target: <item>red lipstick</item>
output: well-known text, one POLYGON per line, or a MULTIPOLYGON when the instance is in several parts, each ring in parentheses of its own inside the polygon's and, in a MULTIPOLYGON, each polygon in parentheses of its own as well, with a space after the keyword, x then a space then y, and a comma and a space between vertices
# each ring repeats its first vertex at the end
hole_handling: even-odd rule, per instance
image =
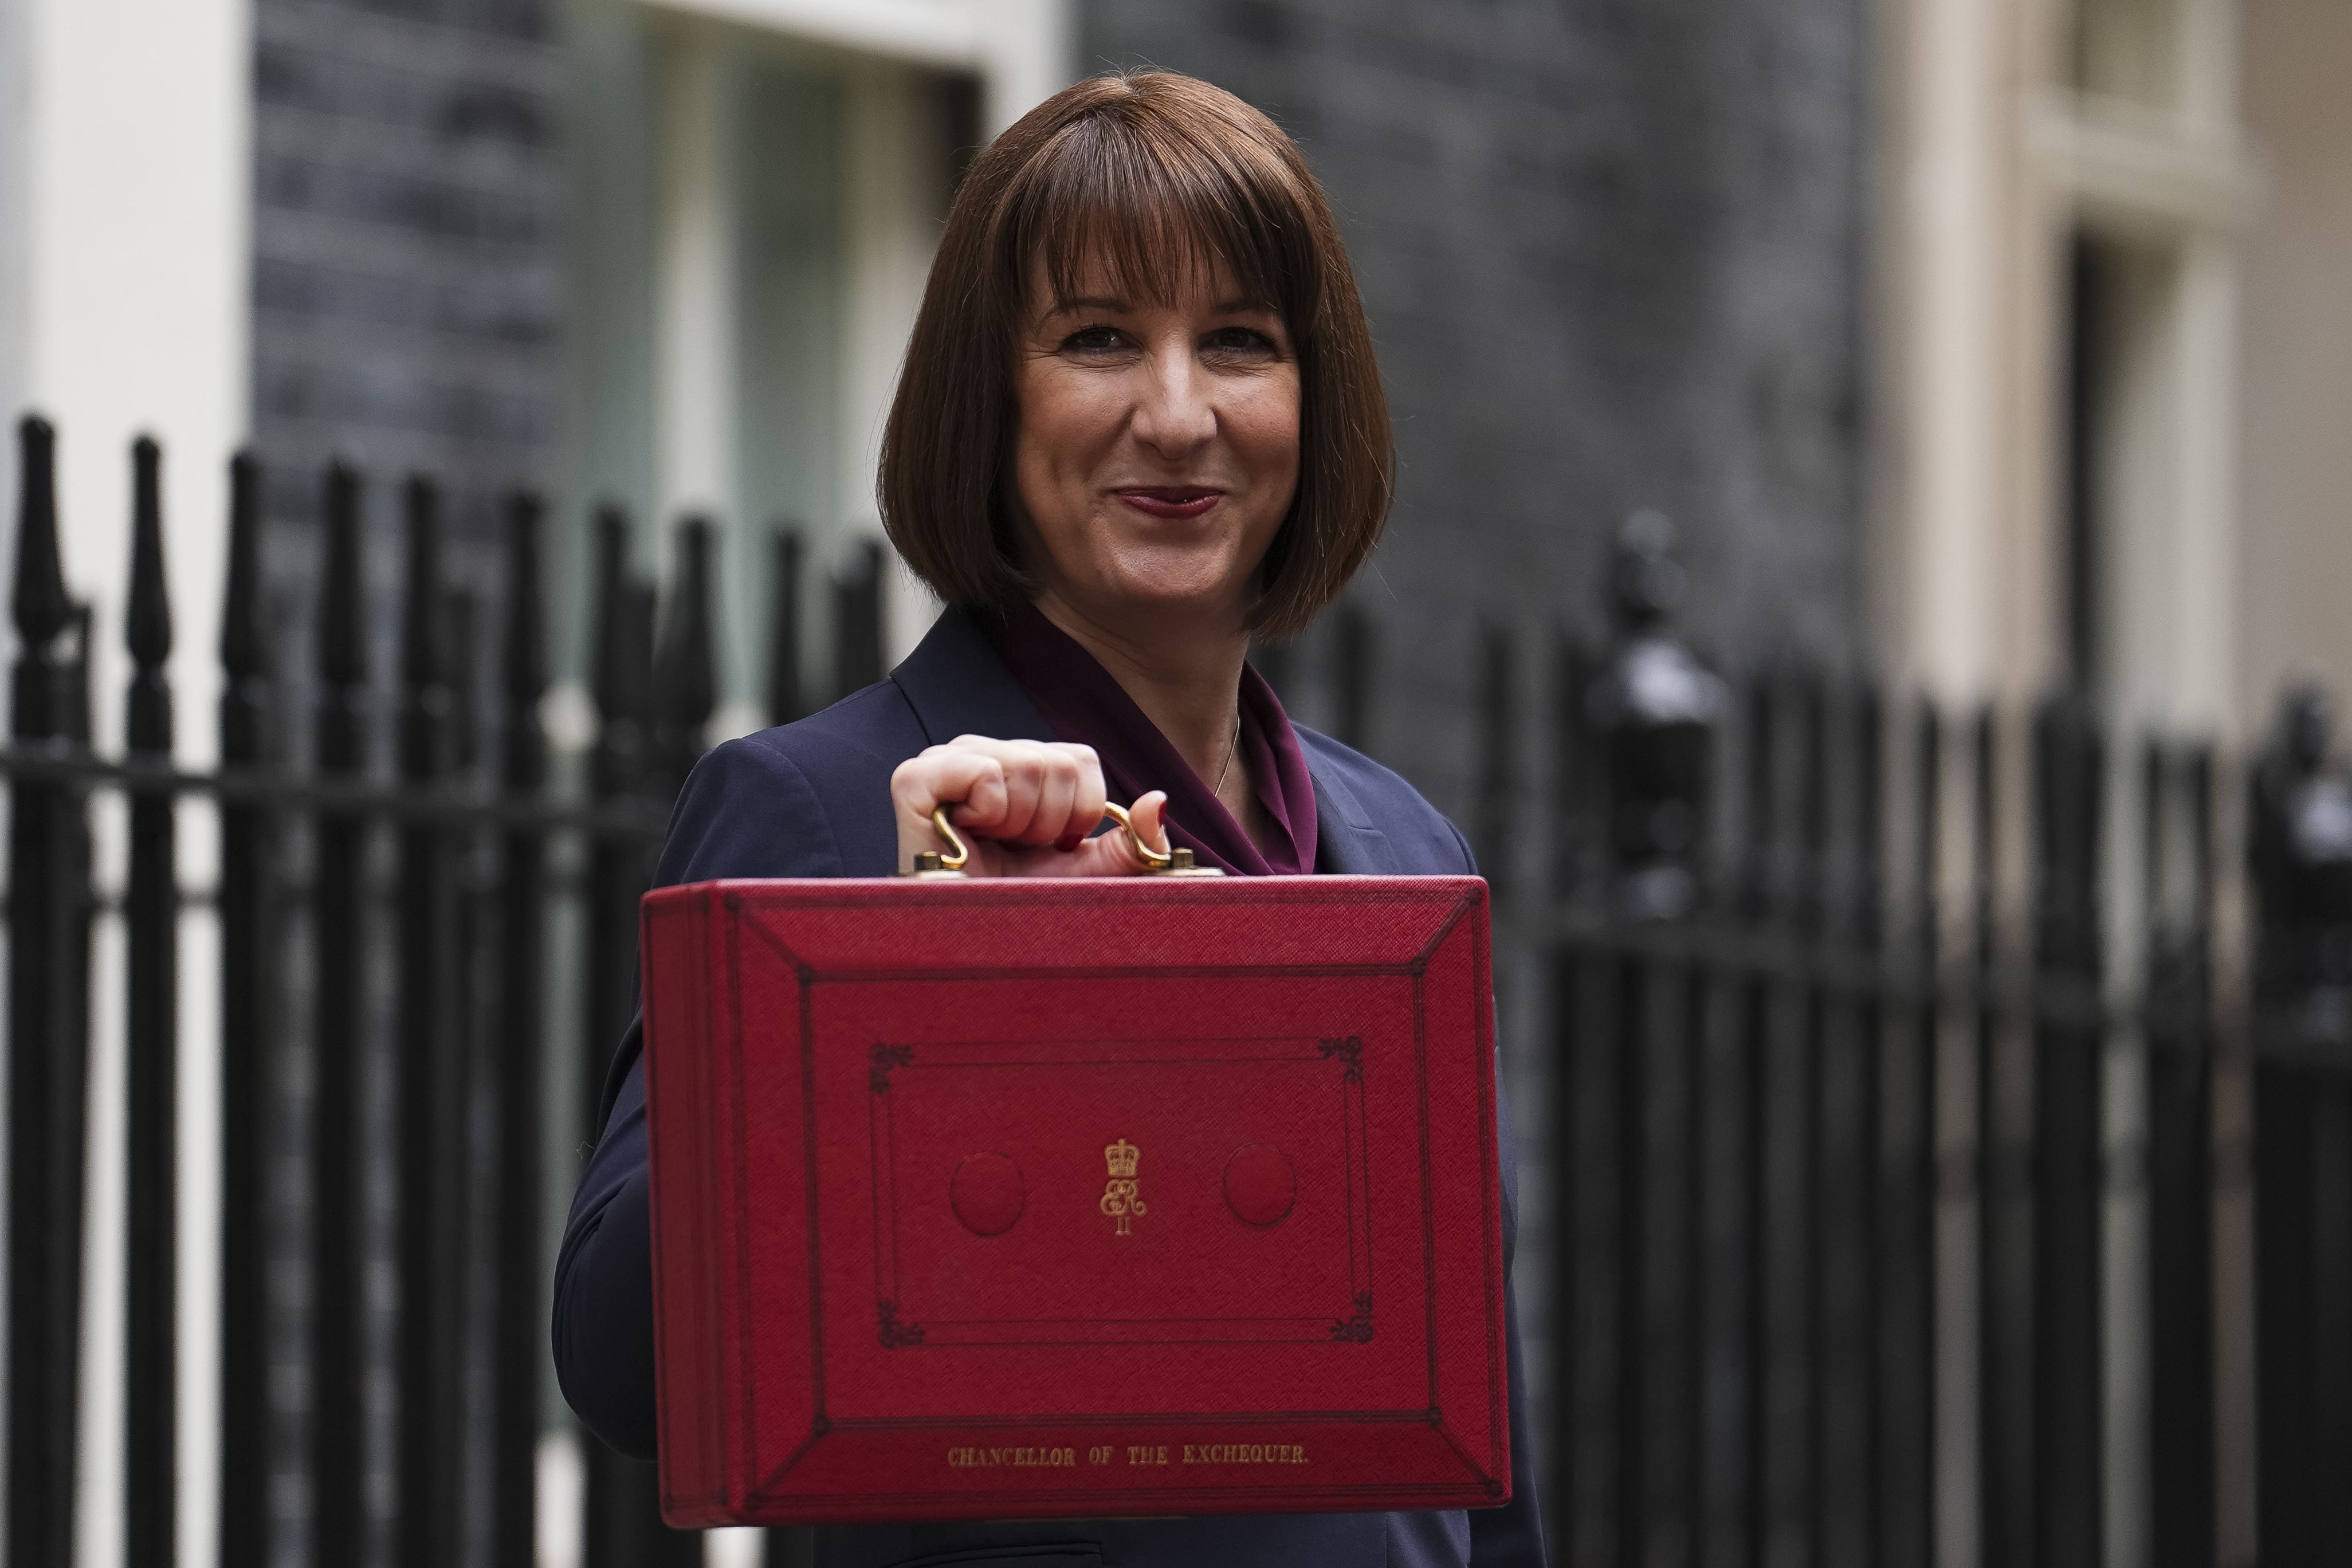
POLYGON ((1122 503, 1147 516, 1162 520, 1181 521, 1195 518, 1211 510, 1223 497, 1223 491, 1203 486, 1171 486, 1118 487, 1112 492, 1122 503))

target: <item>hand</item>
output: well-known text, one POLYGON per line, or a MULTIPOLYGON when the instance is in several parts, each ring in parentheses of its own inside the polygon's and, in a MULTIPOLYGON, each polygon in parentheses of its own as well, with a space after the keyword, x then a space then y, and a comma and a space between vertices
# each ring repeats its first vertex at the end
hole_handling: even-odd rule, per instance
MULTIPOLYGON (((1090 837, 1104 819, 1107 790, 1098 758, 1091 747, 1077 744, 998 740, 967 734, 899 764, 890 780, 901 872, 910 870, 918 852, 946 849, 929 820, 935 806, 950 802, 950 821, 965 838, 971 852, 964 872, 989 876, 1121 876, 1143 870, 1124 832, 1115 831, 1090 837)), ((1131 807, 1131 821, 1143 842, 1165 849, 1164 792, 1151 790, 1131 807)))

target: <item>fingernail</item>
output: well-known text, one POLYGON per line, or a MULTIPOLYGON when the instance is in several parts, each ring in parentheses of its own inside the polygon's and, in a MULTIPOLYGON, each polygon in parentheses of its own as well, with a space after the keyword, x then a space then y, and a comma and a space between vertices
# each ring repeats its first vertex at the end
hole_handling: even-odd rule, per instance
POLYGON ((1056 841, 1056 849, 1064 853, 1075 851, 1085 841, 1083 833, 1072 832, 1066 835, 1056 841))

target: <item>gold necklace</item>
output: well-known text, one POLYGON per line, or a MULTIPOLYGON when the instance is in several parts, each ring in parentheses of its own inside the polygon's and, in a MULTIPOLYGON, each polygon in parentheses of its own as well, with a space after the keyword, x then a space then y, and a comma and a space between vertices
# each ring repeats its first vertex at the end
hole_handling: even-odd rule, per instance
POLYGON ((1235 721, 1232 737, 1229 741, 1228 755, 1213 788, 1213 795, 1221 797, 1223 785, 1229 774, 1236 752, 1241 721, 1237 706, 1235 721))

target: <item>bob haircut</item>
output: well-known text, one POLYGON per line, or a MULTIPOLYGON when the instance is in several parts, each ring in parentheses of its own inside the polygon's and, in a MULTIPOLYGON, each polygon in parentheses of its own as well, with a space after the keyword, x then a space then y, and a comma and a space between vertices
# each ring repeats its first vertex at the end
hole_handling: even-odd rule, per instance
POLYGON ((1129 298, 1168 300, 1202 267, 1223 262, 1246 294, 1273 304, 1291 337, 1302 389, 1297 492, 1261 567, 1250 629, 1275 641, 1293 636, 1342 591, 1381 537, 1393 493, 1394 446, 1376 361, 1349 263, 1326 197, 1293 143, 1268 118, 1226 91, 1195 78, 1157 70, 1108 75, 1079 82, 1034 109, 976 158, 958 190, 929 279, 883 439, 877 496, 887 533, 912 570, 950 605, 1011 607, 1033 599, 1035 586, 1022 569, 1006 493, 1018 416, 1013 366, 1038 263, 1056 297, 1075 297, 1087 264, 1099 258, 1129 298))

